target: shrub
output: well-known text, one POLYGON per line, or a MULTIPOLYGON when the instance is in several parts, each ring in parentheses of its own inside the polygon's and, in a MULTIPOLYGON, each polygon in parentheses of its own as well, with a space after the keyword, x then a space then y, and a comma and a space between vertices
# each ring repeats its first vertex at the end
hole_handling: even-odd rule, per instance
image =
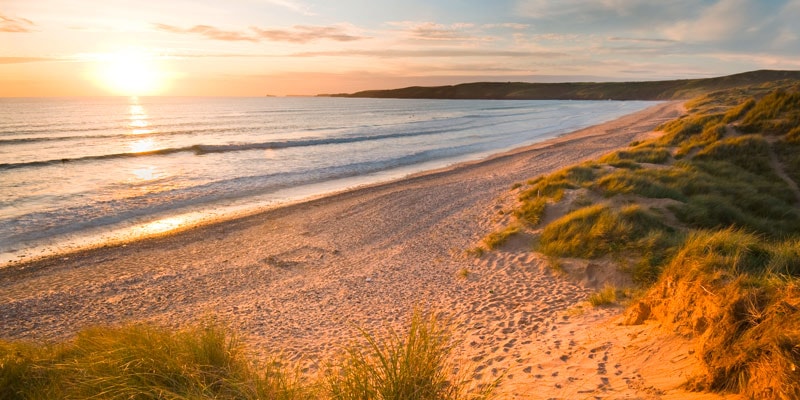
POLYGON ((537 197, 523 201, 521 205, 517 208, 514 211, 515 216, 520 220, 535 227, 540 223, 545 211, 547 202, 547 198, 543 197, 537 197))
POLYGON ((4 399, 49 398, 194 398, 290 399, 310 398, 301 388, 294 376, 275 364, 269 365, 264 374, 256 372, 235 335, 231 335, 227 329, 215 323, 208 323, 202 326, 174 333, 147 325, 131 325, 118 328, 91 328, 82 332, 72 341, 58 345, 42 346, 20 343, 0 343, 0 391, 4 399))
POLYGON ((623 150, 612 153, 600 159, 599 161, 613 165, 623 160, 629 160, 638 163, 644 163, 663 164, 671 158, 670 152, 664 148, 644 147, 630 150, 623 150))
POLYGON ((450 334, 433 315, 424 315, 417 311, 413 314, 408 333, 402 336, 390 331, 385 341, 381 341, 371 334, 362 331, 368 346, 353 346, 347 350, 345 359, 326 375, 326 386, 331 398, 338 400, 359 399, 393 400, 462 399, 479 399, 488 397, 492 387, 490 384, 484 390, 470 390, 467 379, 454 378, 450 373, 454 366, 448 362, 454 343, 450 334))
POLYGON ((800 264, 797 241, 765 242, 762 237, 732 229, 715 231, 699 231, 692 234, 664 272, 664 277, 647 297, 661 306, 655 310, 666 320, 690 327, 703 341, 701 358, 707 369, 707 374, 695 378, 692 383, 695 388, 739 392, 750 398, 786 399, 800 397, 800 372, 796 367, 800 361, 800 284, 796 270, 789 266, 800 264))
POLYGON ((490 250, 495 249, 504 244, 510 237, 519 233, 521 229, 518 225, 510 225, 502 230, 490 233, 483 240, 483 242, 490 250))
POLYGON ((561 199, 564 189, 574 189, 580 187, 584 184, 592 181, 596 176, 595 169, 588 165, 578 165, 561 170, 546 176, 542 176, 530 182, 532 187, 524 191, 520 194, 519 199, 523 202, 532 198, 541 197, 546 197, 558 201, 561 199))
POLYGON ((617 289, 612 286, 605 286, 603 289, 590 295, 589 300, 590 304, 596 307, 612 305, 617 302, 617 289))
MULTIPOLYGON (((545 227, 540 237, 539 248, 543 253, 553 256, 567 256, 587 258, 595 258, 610 254, 617 254, 624 250, 641 251, 643 243, 639 240, 648 236, 651 231, 670 231, 670 229, 661 223, 659 218, 637 206, 628 206, 619 211, 614 210, 604 205, 594 205, 577 210, 568 214, 545 227)), ((658 243, 659 247, 669 247, 663 243, 658 243)))

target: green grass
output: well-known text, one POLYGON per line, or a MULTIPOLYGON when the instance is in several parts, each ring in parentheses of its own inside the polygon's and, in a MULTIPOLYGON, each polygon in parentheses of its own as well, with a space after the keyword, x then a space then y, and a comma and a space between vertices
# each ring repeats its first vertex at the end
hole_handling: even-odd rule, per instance
POLYGON ((532 198, 522 202, 521 206, 515 209, 514 212, 515 217, 524 222, 532 226, 536 226, 540 223, 546 209, 547 199, 546 197, 539 197, 535 198, 532 198))
POLYGON ((675 154, 676 158, 682 158, 688 155, 694 151, 702 148, 723 138, 726 132, 726 126, 721 123, 707 125, 699 135, 690 136, 687 140, 681 142, 680 145, 675 154))
POLYGON ((604 176, 596 181, 594 188, 602 193, 605 197, 609 197, 622 194, 634 194, 649 198, 668 198, 678 200, 685 200, 686 197, 674 182, 679 179, 686 179, 687 171, 679 169, 674 169, 667 171, 647 169, 637 170, 619 169, 604 176))
POLYGON ((450 353, 456 344, 448 328, 433 316, 415 310, 407 331, 402 334, 391 332, 384 338, 363 331, 365 342, 349 346, 343 357, 321 362, 330 366, 316 379, 302 379, 296 369, 291 369, 286 362, 275 358, 264 364, 255 363, 231 329, 213 322, 175 332, 143 324, 82 330, 73 340, 48 345, 20 342, 0 342, 0 399, 224 399, 357 399, 428 400, 487 399, 497 382, 479 384, 466 379, 469 369, 461 365, 462 375, 455 375, 450 353))
POLYGON ((732 108, 726 112, 723 118, 723 123, 729 123, 737 121, 750 111, 756 104, 756 100, 752 98, 749 98, 737 106, 732 108))
POLYGON ((368 332, 362 332, 368 345, 364 346, 355 345, 348 349, 345 359, 333 368, 326 376, 326 387, 331 399, 342 400, 358 400, 365 399, 388 400, 421 399, 482 399, 488 397, 493 386, 489 385, 482 389, 471 389, 469 380, 453 376, 451 372, 454 366, 449 363, 449 357, 454 345, 450 332, 441 325, 434 316, 414 312, 408 332, 402 336, 392 331, 388 333, 388 339, 382 341, 368 332))
POLYGON ((608 255, 619 256, 624 253, 630 255, 639 254, 639 260, 633 268, 633 277, 635 281, 643 283, 651 281, 657 274, 658 263, 667 258, 680 236, 673 233, 671 228, 663 224, 658 216, 636 205, 628 206, 618 210, 602 205, 594 205, 577 210, 546 226, 539 239, 538 250, 547 255, 559 257, 577 257, 591 259, 608 255))
POLYGON ((648 295, 666 309, 682 315, 678 324, 691 327, 704 343, 702 356, 709 374, 694 378, 693 384, 696 388, 739 392, 749 397, 766 398, 798 398, 800 394, 800 373, 795 366, 800 364, 800 266, 800 242, 796 239, 784 241, 765 241, 763 237, 738 230, 727 229, 714 231, 700 231, 692 233, 674 259, 665 269, 663 279, 648 295))
POLYGON ((779 160, 784 166, 786 172, 796 183, 800 184, 800 127, 797 127, 788 133, 785 138, 775 144, 774 149, 779 160))
POLYGON ((694 159, 699 161, 708 160, 728 162, 748 171, 760 175, 772 175, 773 171, 769 164, 769 146, 766 140, 760 135, 747 135, 719 140, 707 146, 696 155, 694 159))
POLYGON ((667 149, 651 147, 641 147, 636 149, 618 151, 610 154, 600 159, 600 162, 616 166, 615 164, 624 161, 631 161, 637 163, 646 163, 661 164, 665 163, 671 159, 671 154, 667 149))
POLYGON ((493 232, 487 235, 483 240, 483 242, 488 249, 491 250, 495 249, 501 246, 508 241, 510 237, 519 233, 522 229, 517 225, 513 225, 513 224, 500 231, 493 232))
POLYGON ((589 164, 585 164, 564 169, 547 176, 543 176, 529 182, 531 187, 525 190, 520 194, 519 199, 524 202, 531 199, 543 197, 558 201, 562 198, 564 189, 575 189, 595 179, 596 173, 595 168, 589 164))
MULTIPOLYGON (((550 257, 610 258, 647 290, 641 301, 651 305, 655 318, 700 341, 701 359, 708 373, 692 378, 691 386, 701 390, 734 391, 751 398, 785 399, 800 398, 800 213, 795 195, 770 163, 770 150, 774 151, 788 177, 800 183, 800 83, 784 83, 712 93, 686 104, 691 114, 658 127, 666 134, 594 161, 530 181, 536 194, 558 192, 559 197, 579 188, 584 199, 602 199, 595 203, 581 202, 581 206, 543 227, 536 248, 550 257), (636 204, 649 199, 672 199, 655 203, 667 208, 648 208, 636 204), (736 134, 737 128, 751 134, 736 134)), ((593 304, 612 304, 619 293, 610 287, 590 296, 593 304)))
POLYGON ((153 398, 176 399, 193 398, 288 399, 311 398, 300 386, 295 375, 281 367, 271 364, 260 370, 255 369, 236 336, 220 325, 209 323, 202 326, 173 333, 167 330, 139 324, 116 328, 92 328, 81 332, 73 341, 45 346, 23 343, 1 342, 0 348, 0 399, 121 398, 153 398))
POLYGON ((617 288, 613 286, 605 286, 603 289, 590 295, 589 300, 590 304, 595 307, 609 306, 616 304, 617 300, 617 288))
POLYGON ((759 100, 746 114, 742 120, 740 126, 744 131, 761 133, 770 135, 783 134, 792 129, 800 125, 800 91, 796 91, 776 90, 768 94, 759 100))

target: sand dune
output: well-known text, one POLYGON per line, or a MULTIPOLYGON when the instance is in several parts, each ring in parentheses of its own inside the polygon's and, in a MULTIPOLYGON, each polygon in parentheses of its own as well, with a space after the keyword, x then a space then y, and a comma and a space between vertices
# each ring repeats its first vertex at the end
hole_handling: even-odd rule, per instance
POLYGON ((260 355, 281 350, 310 374, 317 370, 319 360, 357 337, 357 327, 379 332, 383 327, 401 328, 415 306, 435 311, 452 320, 460 344, 454 356, 464 364, 476 366, 475 380, 505 377, 499 389, 502 398, 688 398, 677 388, 691 372, 693 358, 689 345, 650 326, 617 327, 618 309, 592 309, 583 303, 593 288, 579 281, 554 275, 539 256, 512 245, 477 258, 465 252, 493 229, 499 212, 507 205, 511 184, 601 155, 650 134, 656 125, 680 115, 681 103, 663 103, 638 113, 546 142, 481 161, 337 194, 171 235, 0 269, 0 338, 51 339, 67 337, 89 325, 145 320, 169 326, 179 326, 213 314, 231 323, 260 355))

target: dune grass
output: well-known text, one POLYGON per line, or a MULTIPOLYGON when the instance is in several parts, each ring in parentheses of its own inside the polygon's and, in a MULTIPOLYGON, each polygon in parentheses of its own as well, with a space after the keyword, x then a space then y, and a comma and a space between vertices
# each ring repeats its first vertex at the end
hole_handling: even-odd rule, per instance
POLYGON ((484 399, 489 397, 493 385, 488 385, 481 389, 471 388, 471 383, 467 378, 452 375, 452 371, 455 366, 450 364, 449 357, 454 344, 451 334, 433 315, 426 315, 417 311, 413 314, 408 331, 404 336, 390 331, 387 339, 382 341, 369 332, 362 332, 367 345, 363 346, 353 345, 347 351, 346 357, 329 371, 324 382, 331 399, 343 400, 356 399, 397 400, 408 399, 484 399))
POLYGON ((520 225, 513 224, 501 230, 493 232, 486 236, 483 240, 483 244, 490 250, 496 249, 501 246, 508 241, 510 237, 519 233, 521 230, 520 225))
POLYGON ((254 368, 237 337, 220 324, 207 323, 202 326, 175 332, 140 324, 114 328, 91 328, 82 332, 73 340, 59 344, 45 345, 5 342, 0 343, 0 399, 129 398, 149 398, 182 399, 190 398, 285 399, 313 398, 300 385, 296 375, 277 365, 270 364, 261 369, 254 368))
POLYGON ((546 226, 540 236, 537 249, 546 255, 561 257, 574 257, 592 259, 610 255, 618 259, 631 256, 635 259, 628 267, 635 282, 645 284, 653 282, 658 276, 660 266, 670 255, 681 238, 672 228, 662 223, 656 214, 637 205, 630 205, 618 210, 602 205, 592 205, 572 212, 546 226))
MULTIPOLYGON (((644 290, 643 300, 653 309, 651 317, 679 327, 682 332, 702 339, 702 358, 707 374, 692 378, 691 385, 698 389, 739 392, 751 398, 783 399, 800 398, 800 212, 794 192, 771 162, 771 151, 776 154, 783 172, 800 184, 800 83, 782 83, 710 93, 686 104, 690 114, 659 126, 665 135, 653 140, 634 143, 628 149, 527 182, 520 195, 521 202, 545 197, 556 204, 571 191, 580 190, 585 199, 592 199, 543 227, 535 248, 551 257, 606 258, 616 261, 644 290)), ((617 291, 607 287, 589 298, 594 305, 614 303, 617 291)))
POLYGON ((275 358, 264 364, 256 364, 231 329, 212 321, 176 332, 144 324, 88 329, 81 332, 73 340, 47 345, 19 342, 0 342, 0 399, 78 399, 91 398, 114 399, 345 399, 427 400, 485 399, 490 397, 494 384, 479 386, 466 379, 468 368, 461 368, 465 375, 455 375, 450 356, 455 343, 446 325, 430 314, 414 311, 407 333, 399 334, 392 332, 384 338, 362 331, 366 342, 351 345, 340 359, 328 360, 329 368, 317 379, 305 379, 285 361, 275 358))
POLYGON ((616 304, 617 300, 617 288, 613 286, 607 285, 601 290, 590 295, 588 300, 592 306, 597 307, 608 306, 616 304))
POLYGON ((665 270, 661 281, 649 294, 650 298, 662 306, 656 310, 666 318, 682 315, 677 323, 698 335, 703 344, 701 357, 707 365, 707 375, 693 378, 692 384, 695 388, 738 392, 752 398, 800 399, 800 373, 796 367, 800 362, 800 249, 800 242, 796 239, 768 242, 758 235, 732 229, 714 231, 698 231, 692 234, 665 270))

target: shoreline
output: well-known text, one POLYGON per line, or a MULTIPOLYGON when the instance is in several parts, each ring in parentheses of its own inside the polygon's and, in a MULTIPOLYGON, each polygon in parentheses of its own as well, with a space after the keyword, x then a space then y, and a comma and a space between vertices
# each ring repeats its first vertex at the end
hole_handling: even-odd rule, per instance
POLYGON ((487 152, 430 162, 434 167, 427 169, 416 166, 403 167, 396 170, 382 171, 359 177, 345 178, 306 185, 299 188, 282 189, 276 192, 247 198, 243 198, 216 205, 212 203, 202 207, 193 207, 154 214, 149 220, 130 224, 120 221, 115 223, 57 235, 52 237, 32 240, 27 246, 14 250, 0 252, 0 270, 11 267, 38 263, 110 247, 126 246, 135 242, 156 239, 235 220, 252 217, 278 209, 335 196, 402 182, 406 180, 446 173, 462 168, 470 168, 477 164, 492 162, 499 158, 505 158, 529 151, 562 143, 562 139, 580 135, 584 132, 590 132, 595 128, 648 110, 657 106, 676 102, 654 101, 655 105, 615 119, 574 131, 565 132, 539 142, 494 152, 487 152), (384 178, 371 178, 383 174, 384 178))
MULTIPOLYGON (((465 252, 494 228, 513 200, 510 185, 605 154, 652 135, 655 127, 682 114, 681 102, 669 102, 558 138, 475 161, 308 200, 251 215, 153 238, 0 268, 0 339, 61 340, 88 326, 145 321, 168 327, 181 327, 212 315, 233 326, 259 358, 281 349, 284 356, 309 375, 319 370, 319 362, 359 337, 359 328, 380 333, 387 328, 401 330, 414 307, 441 313, 451 321, 460 342, 454 357, 467 365, 481 365, 472 377, 477 382, 506 375, 499 391, 507 398, 614 396, 650 396, 654 390, 674 391, 681 382, 664 383, 647 375, 646 361, 625 361, 637 355, 613 329, 594 329, 612 325, 616 311, 584 309, 582 304, 595 287, 553 274, 542 257, 514 244, 477 258, 465 252)), ((625 330, 641 337, 661 337, 638 327, 625 330)))
MULTIPOLYGON (((141 240, 163 236, 261 213, 277 208, 337 194, 401 180, 420 175, 425 175, 491 159, 496 156, 510 153, 576 132, 566 131, 560 122, 548 128, 533 126, 529 130, 538 134, 521 143, 505 147, 431 160, 416 164, 398 166, 361 175, 346 176, 322 181, 312 181, 296 186, 279 186, 264 192, 255 191, 243 193, 228 191, 220 198, 169 207, 160 206, 150 212, 141 212, 116 214, 116 210, 100 217, 90 217, 101 222, 90 221, 65 224, 54 224, 48 229, 39 229, 33 223, 29 232, 18 232, 0 240, 0 269, 13 265, 30 263, 104 247, 111 247, 123 245, 141 240)), ((664 102, 639 102, 636 108, 664 103, 664 102)), ((584 123, 578 123, 576 129, 584 123)))

